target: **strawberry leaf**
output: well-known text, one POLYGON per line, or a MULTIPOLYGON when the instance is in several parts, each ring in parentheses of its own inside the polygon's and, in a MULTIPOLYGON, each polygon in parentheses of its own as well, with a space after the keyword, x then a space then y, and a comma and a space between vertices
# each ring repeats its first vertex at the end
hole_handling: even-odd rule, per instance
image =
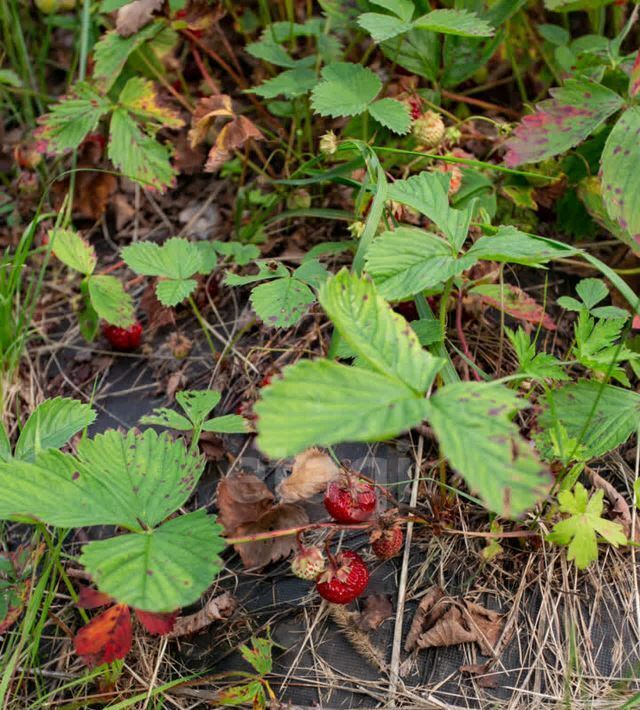
POLYGON ((107 98, 100 95, 93 87, 83 82, 79 82, 74 87, 70 96, 62 98, 59 102, 53 105, 51 112, 43 116, 39 120, 42 125, 40 132, 40 137, 45 140, 49 151, 57 153, 78 148, 88 133, 95 131, 101 118, 112 109, 111 103, 107 98))
POLYGON ((344 116, 355 116, 364 112, 380 91, 382 87, 382 83, 378 76, 371 70, 360 65, 346 62, 337 62, 324 67, 321 73, 322 81, 313 88, 311 101, 314 111, 322 116, 329 116, 334 118, 344 116))
POLYGON ((139 119, 148 126, 178 128, 184 126, 184 121, 172 110, 159 104, 156 89, 152 82, 141 77, 133 77, 126 83, 119 96, 118 103, 126 108, 139 119))
POLYGON ((398 134, 405 134, 409 131, 411 120, 408 109, 403 103, 391 98, 383 98, 372 103, 369 107, 369 114, 379 123, 385 127, 398 134))
POLYGON ((97 261, 97 259, 94 248, 76 232, 70 229, 53 229, 48 232, 54 255, 67 266, 85 275, 90 275, 94 271, 97 261))
POLYGON ((629 96, 634 97, 640 94, 640 50, 638 50, 634 64, 631 71, 629 89, 629 96))
POLYGON ((305 313, 308 306, 315 301, 314 295, 307 285, 297 279, 287 276, 273 280, 255 287, 251 293, 251 304, 256 313, 265 325, 276 327, 289 327, 295 325, 305 313))
POLYGON ((379 43, 410 31, 413 27, 413 23, 404 21, 399 18, 379 13, 363 13, 358 18, 357 22, 365 31, 369 33, 374 41, 379 43))
POLYGON ((132 629, 130 612, 127 606, 123 604, 118 604, 101 613, 79 631, 74 638, 74 647, 76 652, 90 668, 124 658, 130 650, 132 642, 132 629))
POLYGON ((430 12, 414 20, 412 24, 416 28, 451 35, 466 37, 491 37, 495 31, 493 27, 475 13, 464 10, 444 9, 438 9, 430 12))
POLYGON ((32 462, 40 450, 61 448, 70 438, 93 422, 96 416, 95 411, 88 405, 73 399, 58 397, 43 402, 33 411, 23 428, 18 439, 15 450, 15 458, 25 461, 32 462))
POLYGON ((99 591, 91 587, 83 586, 79 590, 77 606, 83 609, 93 609, 109 605, 114 603, 114 601, 110 596, 99 591))
POLYGON ((432 383, 443 362, 422 349, 414 332, 403 317, 393 311, 369 280, 352 275, 343 269, 339 274, 328 280, 320 290, 319 300, 344 340, 368 368, 419 393, 424 393, 432 383))
POLYGON ((552 98, 537 105, 535 113, 524 117, 511 138, 506 142, 507 152, 504 162, 511 168, 523 163, 538 162, 562 153, 579 144, 598 128, 606 119, 622 107, 623 101, 619 95, 603 86, 589 81, 569 79, 564 86, 550 91, 552 98))
POLYGON ((527 406, 514 392, 501 384, 464 382, 446 386, 435 393, 427 402, 427 417, 438 439, 442 453, 458 473, 463 476, 472 492, 477 492, 487 507, 507 518, 518 517, 545 497, 550 487, 551 479, 548 471, 537 459, 529 443, 520 434, 517 427, 511 420, 513 413, 527 406))
POLYGON ((108 323, 123 328, 127 328, 133 325, 135 321, 133 300, 125 290, 122 284, 115 276, 100 274, 91 276, 87 281, 87 286, 91 304, 97 315, 108 323))
POLYGON ((100 590, 138 610, 154 612, 170 612, 195 602, 208 587, 222 566, 218 553, 226 546, 220 535, 223 529, 215 522, 215 516, 207 515, 204 509, 169 520, 158 527, 141 534, 133 533, 90 543, 84 546, 80 560, 95 581, 100 590))
POLYGON ((599 489, 590 499, 583 485, 577 482, 573 493, 568 490, 562 490, 557 494, 561 512, 571 516, 556 524, 546 538, 550 542, 568 547, 568 561, 575 561, 577 569, 584 569, 598 559, 598 535, 615 547, 626 544, 627 540, 621 524, 602 518, 604 491, 599 489))
POLYGON ((552 331, 557 329, 556 323, 545 311, 542 305, 517 286, 506 284, 479 284, 470 290, 470 295, 477 297, 484 303, 505 313, 520 321, 541 325, 545 328, 552 331))
POLYGON ((637 206, 637 201, 640 190, 640 172, 638 168, 640 161, 640 107, 636 106, 627 109, 622 115, 608 137, 602 156, 602 192, 606 209, 610 218, 634 239, 636 250, 640 250, 640 211, 637 206))
POLYGON ((108 91, 119 76, 127 60, 132 53, 146 42, 157 35, 163 29, 163 23, 157 22, 148 25, 138 32, 129 37, 123 37, 115 30, 110 31, 103 35, 94 48, 94 57, 95 61, 93 75, 103 91, 108 91))

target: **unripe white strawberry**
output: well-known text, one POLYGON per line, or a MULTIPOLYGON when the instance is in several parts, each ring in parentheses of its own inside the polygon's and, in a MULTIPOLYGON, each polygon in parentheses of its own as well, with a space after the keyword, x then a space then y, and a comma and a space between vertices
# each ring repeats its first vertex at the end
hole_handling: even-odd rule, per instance
POLYGON ((317 547, 313 546, 312 547, 302 548, 296 553, 291 562, 291 570, 294 575, 302 579, 311 581, 316 579, 325 569, 325 558, 321 549, 317 547))
POLYGON ((419 146, 427 149, 437 147, 442 141, 444 137, 446 128, 444 123, 440 115, 432 111, 426 111, 421 117, 414 122, 412 132, 419 146))

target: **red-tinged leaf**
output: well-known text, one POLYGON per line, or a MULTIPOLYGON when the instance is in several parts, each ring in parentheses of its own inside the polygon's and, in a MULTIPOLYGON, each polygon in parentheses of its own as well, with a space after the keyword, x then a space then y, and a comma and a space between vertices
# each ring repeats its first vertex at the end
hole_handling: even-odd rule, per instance
POLYGON ((114 602, 113 598, 106 594, 98 591, 98 590, 91 587, 81 587, 79 591, 79 596, 77 606, 84 609, 93 609, 108 605, 114 602))
POLYGON ((541 325, 551 331, 556 330, 557 326, 554 321, 534 299, 521 289, 511 284, 480 284, 471 290, 470 294, 478 298, 484 303, 504 312, 516 319, 536 325, 541 325))
POLYGON ((603 86, 590 82, 571 79, 562 87, 550 90, 552 98, 537 104, 535 113, 524 117, 512 136, 506 143, 507 151, 505 158, 506 165, 512 167, 525 163, 538 162, 562 153, 580 143, 610 116, 622 107, 623 101, 619 95, 603 86))
POLYGON ((81 629, 74 638, 74 647, 76 652, 90 668, 124 658, 130 649, 132 641, 132 632, 131 617, 128 605, 118 604, 103 612, 81 629))
POLYGON ((640 93, 640 50, 639 50, 630 75, 629 94, 632 97, 634 97, 640 93))
POLYGON ((635 315, 632 322, 632 329, 635 330, 640 330, 640 315, 635 315))
POLYGON ((138 620, 150 634, 157 635, 165 635, 169 633, 173 630, 178 613, 177 611, 166 613, 158 613, 148 612, 135 609, 136 615, 138 620))

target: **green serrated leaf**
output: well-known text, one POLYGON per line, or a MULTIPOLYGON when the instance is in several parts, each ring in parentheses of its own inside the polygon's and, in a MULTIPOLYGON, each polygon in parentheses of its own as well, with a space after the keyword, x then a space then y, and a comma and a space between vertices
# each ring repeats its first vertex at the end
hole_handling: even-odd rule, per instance
POLYGON ((411 120, 407 106, 401 102, 391 98, 383 98, 372 103, 369 107, 369 114, 378 122, 385 127, 398 134, 406 134, 409 130, 411 124, 411 120))
POLYGON ((565 258, 575 254, 579 251, 562 243, 527 234, 511 226, 500 226, 495 236, 482 236, 468 251, 466 256, 473 256, 477 260, 483 260, 522 264, 530 266, 537 266, 557 258, 565 258))
POLYGON ((149 612, 169 612, 196 602, 209 586, 222 567, 218 554, 225 547, 221 526, 216 523, 215 517, 201 510, 169 520, 155 529, 140 533, 127 534, 105 540, 95 541, 84 546, 80 560, 92 577, 100 591, 108 594, 121 603, 149 612))
POLYGON ((559 426, 565 429, 569 437, 574 439, 581 445, 585 461, 595 458, 615 449, 626 441, 637 431, 640 420, 640 394, 622 388, 593 381, 579 381, 547 393, 541 401, 542 411, 538 419, 540 434, 537 440, 538 447, 546 458, 551 454, 550 433, 559 426))
POLYGON ((254 669, 256 672, 262 676, 269 674, 272 670, 272 648, 274 644, 272 640, 267 638, 252 637, 251 642, 251 649, 246 644, 240 645, 240 650, 243 657, 254 669))
POLYGON ((123 285, 116 277, 109 275, 93 275, 87 280, 87 285, 92 307, 100 318, 104 319, 108 323, 123 328, 128 328, 135 322, 133 301, 131 296, 125 291, 123 285))
POLYGON ((379 13, 363 13, 358 18, 357 22, 365 31, 369 33, 374 41, 378 43, 391 39, 407 32, 413 28, 413 24, 396 17, 379 13))
POLYGON ((140 275, 163 277, 169 279, 186 279, 197 273, 201 265, 200 253, 194 243, 179 237, 172 237, 161 245, 151 242, 137 242, 121 249, 121 256, 130 268, 140 275))
POLYGON ((463 382, 446 386, 435 393, 427 402, 428 419, 438 439, 441 451, 456 471, 461 474, 472 491, 478 493, 487 507, 507 518, 518 517, 545 497, 551 485, 550 473, 537 459, 529 443, 520 436, 517 426, 511 421, 512 413, 527 406, 513 391, 500 384, 463 382))
POLYGON ((297 61, 290 56, 283 46, 267 36, 265 36, 258 41, 247 44, 244 50, 249 54, 257 59, 261 59, 275 65, 289 69, 297 67, 297 61))
POLYGON ((251 304, 256 313, 266 325, 277 327, 288 327, 296 324, 304 314, 310 304, 314 302, 315 296, 306 284, 287 275, 287 276, 273 280, 255 287, 251 293, 251 304))
POLYGON ((609 295, 608 289, 604 282, 600 279, 590 278, 580 280, 576 287, 576 292, 580 297, 587 309, 590 310, 609 295))
POLYGON ((528 376, 538 379, 566 380, 570 378, 563 369, 561 361, 549 354, 544 352, 537 353, 535 343, 531 342, 530 335, 521 327, 516 333, 507 328, 506 332, 516 352, 519 364, 519 371, 528 376))
POLYGON ((428 288, 435 288, 451 277, 461 273, 475 264, 477 260, 474 256, 467 255, 457 258, 452 252, 451 246, 435 235, 420 229, 411 227, 399 227, 394 231, 386 231, 374 240, 366 255, 366 269, 373 279, 381 294, 389 300, 401 300, 412 296, 428 288))
POLYGON ((410 21, 414 12, 414 4, 412 0, 371 0, 371 4, 384 8, 392 12, 404 21, 410 21))
POLYGON ((41 138, 46 141, 51 152, 60 153, 78 148, 88 133, 95 131, 101 118, 112 108, 111 102, 107 98, 102 96, 91 86, 83 82, 77 82, 69 96, 54 104, 50 112, 39 119, 42 125, 41 138))
POLYGON ((577 482, 573 493, 568 490, 562 490, 557 494, 561 512, 569 515, 570 517, 556 524, 546 538, 549 542, 568 546, 568 561, 574 561, 578 569, 584 569, 598 559, 598 535, 615 547, 626 544, 627 540, 621 524, 602 518, 604 491, 598 490, 590 499, 583 485, 577 482))
POLYGON ((442 361, 423 350, 415 334, 403 317, 393 311, 369 280, 352 275, 345 269, 325 283, 319 292, 319 301, 333 322, 341 336, 357 356, 363 360, 373 370, 419 393, 424 393, 429 388, 442 365, 442 361))
POLYGON ((295 98, 299 96, 305 95, 314 88, 318 81, 317 73, 314 69, 303 67, 295 67, 297 68, 285 70, 273 78, 268 79, 258 86, 251 89, 251 92, 266 99, 271 99, 281 95, 289 99, 295 98))
POLYGON ((389 439, 418 424, 425 417, 426 399, 399 382, 370 370, 347 366, 324 360, 300 362, 284 369, 282 378, 262 389, 262 396, 255 408, 258 419, 258 445, 270 458, 280 458, 293 455, 313 445, 327 446, 346 441, 375 441, 389 439))
POLYGON ((54 255, 67 266, 85 275, 90 275, 94 270, 97 263, 97 259, 94 248, 76 232, 70 229, 51 229, 48 233, 54 255))
POLYGON ((135 50, 154 37, 164 28, 163 22, 152 22, 137 32, 128 37, 122 37, 115 29, 104 34, 94 46, 94 62, 93 76, 103 91, 108 91, 119 76, 128 58, 135 50))
POLYGON ((152 414, 141 417, 140 423, 147 425, 167 427, 180 431, 190 431, 194 428, 192 423, 185 417, 174 410, 166 408, 157 408, 153 410, 152 414))
POLYGON ((430 12, 413 21, 414 27, 440 33, 465 37, 491 37, 494 33, 494 28, 475 13, 464 10, 438 9, 430 12))
POLYGON ((242 433, 247 433, 248 430, 246 421, 241 415, 229 414, 212 418, 203 423, 202 431, 231 434, 242 433))
POLYGON ((637 198, 640 191, 640 171, 636 168, 640 163, 640 142, 638 138, 640 131, 640 107, 634 105, 624 112, 609 135, 602 156, 602 194, 609 217, 619 225, 621 229, 628 233, 635 242, 635 250, 640 251, 640 211, 637 207, 637 198))
POLYGON ((158 299, 164 306, 173 307, 181 303, 194 292, 197 287, 197 281, 193 279, 164 279, 157 282, 156 287, 156 294, 158 299))
POLYGON ((317 289, 325 282, 330 275, 326 268, 316 259, 303 260, 303 262, 292 274, 294 278, 305 283, 314 288, 317 289))
POLYGON ((228 271, 225 278, 225 284, 232 286, 238 286, 245 285, 259 281, 271 279, 288 277, 289 273, 286 267, 281 262, 263 261, 257 261, 258 273, 253 275, 238 275, 228 271))
POLYGON ((338 62, 324 67, 321 73, 322 81, 316 85, 312 92, 311 104, 314 111, 322 116, 330 116, 335 118, 343 116, 355 116, 364 112, 380 91, 382 87, 382 83, 378 76, 371 70, 360 65, 346 62, 338 62))
POLYGON ((241 244, 240 242, 230 241, 228 242, 214 241, 213 244, 217 252, 222 255, 230 258, 232 261, 241 266, 245 265, 249 263, 260 255, 260 250, 258 246, 254 244, 241 244))
POLYGON ((217 405, 220 401, 222 395, 218 392, 213 390, 184 390, 176 394, 176 400, 190 420, 194 423, 198 423, 204 421, 210 413, 217 405))
POLYGON ((96 414, 91 406, 70 398, 57 397, 46 401, 36 407, 25 424, 19 436, 15 449, 15 458, 25 461, 33 461, 39 451, 51 448, 59 448, 68 442, 70 438, 95 421, 96 414))

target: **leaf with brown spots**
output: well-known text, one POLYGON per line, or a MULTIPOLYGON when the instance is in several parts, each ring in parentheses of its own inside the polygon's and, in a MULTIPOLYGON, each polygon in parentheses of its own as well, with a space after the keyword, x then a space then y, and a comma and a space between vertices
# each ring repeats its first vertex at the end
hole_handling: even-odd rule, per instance
POLYGON ((291 475, 279 484, 277 491, 283 502, 291 503, 308 499, 325 490, 327 484, 340 476, 340 469, 328 454, 316 448, 311 448, 299 454, 294 460, 291 475))
POLYGON ((108 609, 92 619, 92 621, 81 629, 74 638, 74 647, 76 652, 90 668, 124 658, 130 650, 132 641, 132 629, 130 612, 128 606, 124 604, 118 604, 108 609))
MULTIPOLYGON (((283 536, 275 536, 268 539, 236 544, 235 549, 239 553, 245 568, 260 568, 278 560, 289 556, 296 547, 295 534, 283 536)), ((309 519, 305 510, 299 506, 292 504, 282 504, 273 507, 255 521, 240 526, 235 533, 239 536, 250 536, 262 533, 274 533, 294 527, 305 525, 309 523, 309 519)))
POLYGON ((538 162, 562 153, 579 144, 598 128, 606 119, 622 107, 623 99, 617 94, 604 86, 584 80, 569 79, 564 86, 550 91, 552 98, 537 104, 535 113, 524 117, 506 144, 505 164, 512 168, 524 163, 538 162))

